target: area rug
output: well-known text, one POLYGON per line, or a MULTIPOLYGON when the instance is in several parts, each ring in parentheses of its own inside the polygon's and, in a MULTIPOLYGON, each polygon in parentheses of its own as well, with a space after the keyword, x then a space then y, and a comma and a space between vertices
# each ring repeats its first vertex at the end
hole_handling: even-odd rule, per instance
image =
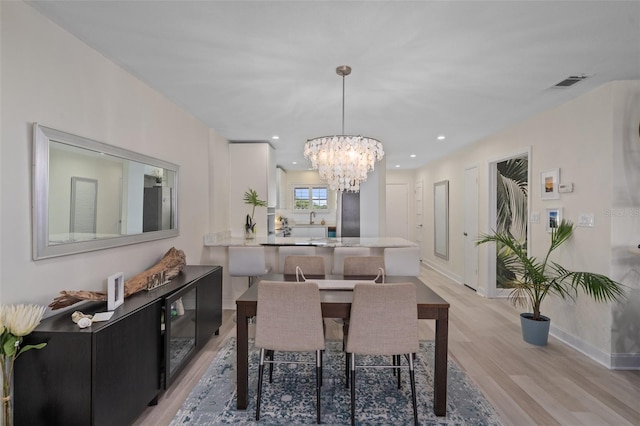
MULTIPOLYGON (((259 356, 258 350, 250 342, 249 381, 249 405, 247 410, 236 410, 235 338, 227 341, 177 413, 171 425, 261 424, 268 425, 315 424, 315 367, 296 364, 275 364, 272 383, 268 383, 268 373, 265 367, 261 415, 259 423, 255 421, 255 405, 259 356)), ((419 424, 424 425, 502 425, 494 409, 453 361, 449 360, 448 377, 447 416, 438 418, 433 412, 433 380, 432 369, 434 345, 432 341, 420 342, 421 349, 416 362, 416 381, 419 424)), ((403 389, 397 390, 397 380, 390 369, 374 369, 357 370, 356 423, 362 425, 396 425, 413 423, 413 416, 408 371, 403 369, 403 389)), ((341 342, 328 341, 324 357, 321 415, 323 424, 337 425, 350 424, 350 391, 344 387, 344 355, 341 342)), ((358 363, 377 364, 388 363, 388 359, 376 357, 358 357, 358 363)), ((314 355, 288 355, 296 358, 283 358, 284 354, 276 354, 276 359, 314 360, 314 355)))

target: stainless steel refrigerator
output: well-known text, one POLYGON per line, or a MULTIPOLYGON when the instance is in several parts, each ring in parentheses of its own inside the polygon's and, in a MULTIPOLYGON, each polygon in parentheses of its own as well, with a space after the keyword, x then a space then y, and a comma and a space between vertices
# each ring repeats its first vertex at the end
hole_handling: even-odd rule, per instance
POLYGON ((342 237, 360 237, 360 193, 346 192, 341 192, 341 200, 340 235, 342 237))

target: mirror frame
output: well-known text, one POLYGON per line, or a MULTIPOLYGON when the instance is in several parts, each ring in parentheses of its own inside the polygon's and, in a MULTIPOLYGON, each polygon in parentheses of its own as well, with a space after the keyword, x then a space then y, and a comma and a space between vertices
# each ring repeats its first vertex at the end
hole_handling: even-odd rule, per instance
POLYGON ((34 123, 33 128, 32 203, 32 255, 35 260, 99 250, 167 238, 179 236, 178 203, 178 184, 179 166, 168 162, 111 145, 63 132, 34 123), (174 172, 172 204, 173 229, 156 231, 91 240, 49 245, 49 220, 48 216, 49 206, 49 153, 51 141, 57 142, 114 156, 169 170, 174 172))
POLYGON ((434 183, 434 254, 443 259, 448 260, 449 256, 449 181, 447 180, 434 183))

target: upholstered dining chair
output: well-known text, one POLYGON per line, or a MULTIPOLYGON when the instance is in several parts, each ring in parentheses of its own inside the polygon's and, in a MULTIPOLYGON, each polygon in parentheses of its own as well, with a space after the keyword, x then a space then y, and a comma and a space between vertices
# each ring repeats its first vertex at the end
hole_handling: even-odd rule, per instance
POLYGON ((339 275, 343 275, 344 271, 344 261, 346 257, 369 256, 371 250, 367 247, 335 247, 333 251, 333 261, 332 274, 339 275))
MULTIPOLYGON (((385 266, 384 257, 380 256, 348 256, 344 258, 343 271, 343 275, 345 279, 376 279, 376 282, 384 282, 385 266)), ((349 331, 349 320, 345 319, 336 319, 335 321, 342 324, 343 332, 343 350, 345 350, 345 345, 349 331)), ((345 356, 345 387, 349 388, 349 380, 350 372, 348 359, 349 359, 348 351, 345 356)))
MULTIPOLYGON (((257 320, 255 336, 255 346, 260 349, 256 411, 256 421, 260 418, 261 399, 263 383, 264 363, 285 363, 290 364, 295 362, 289 361, 283 361, 265 360, 265 350, 292 352, 308 352, 315 351, 316 383, 316 422, 320 423, 322 360, 321 351, 325 349, 325 344, 323 328, 320 295, 317 283, 310 282, 298 283, 275 281, 261 281, 258 285, 257 310, 257 320)), ((297 364, 309 364, 302 362, 297 362, 297 364)))
POLYGON ((284 261, 288 256, 297 255, 313 256, 317 253, 315 247, 311 246, 280 246, 278 249, 278 261, 279 267, 278 271, 281 273, 284 273, 284 261))
POLYGON ((365 368, 373 366, 359 366, 356 362, 356 355, 392 355, 394 360, 393 365, 379 365, 374 367, 381 367, 392 368, 399 373, 401 368, 409 368, 414 418, 414 424, 418 425, 416 398, 414 363, 414 358, 419 349, 418 322, 416 308, 417 302, 416 287, 414 283, 377 284, 371 283, 357 283, 354 287, 350 318, 350 328, 346 344, 346 350, 350 357, 349 361, 351 381, 351 424, 355 425, 356 368, 365 368), (401 365, 402 354, 406 360, 407 365, 401 365))
POLYGON ((285 257, 283 272, 286 275, 296 275, 296 269, 298 266, 306 277, 312 276, 317 278, 320 277, 324 277, 325 273, 325 260, 323 256, 299 256, 295 255, 285 257))
POLYGON ((359 279, 373 279, 381 275, 382 281, 384 278, 385 264, 385 260, 383 256, 349 256, 344 258, 344 264, 343 275, 345 278, 352 277, 356 277, 359 279))

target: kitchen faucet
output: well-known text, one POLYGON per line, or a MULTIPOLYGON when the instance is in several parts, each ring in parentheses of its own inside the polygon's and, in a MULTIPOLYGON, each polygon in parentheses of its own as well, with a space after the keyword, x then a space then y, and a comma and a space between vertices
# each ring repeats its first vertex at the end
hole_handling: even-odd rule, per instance
POLYGON ((310 220, 309 224, 314 224, 315 215, 316 215, 315 211, 311 211, 313 212, 310 212, 310 220))

